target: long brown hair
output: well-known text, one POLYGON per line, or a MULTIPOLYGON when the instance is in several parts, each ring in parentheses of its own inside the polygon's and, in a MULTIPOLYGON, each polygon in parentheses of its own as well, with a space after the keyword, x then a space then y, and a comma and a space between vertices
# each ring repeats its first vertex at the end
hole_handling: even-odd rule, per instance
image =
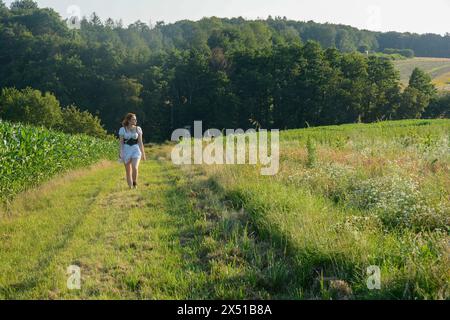
POLYGON ((136 117, 136 114, 132 113, 128 113, 125 117, 122 122, 122 124, 124 127, 128 127, 130 121, 132 117, 136 117))

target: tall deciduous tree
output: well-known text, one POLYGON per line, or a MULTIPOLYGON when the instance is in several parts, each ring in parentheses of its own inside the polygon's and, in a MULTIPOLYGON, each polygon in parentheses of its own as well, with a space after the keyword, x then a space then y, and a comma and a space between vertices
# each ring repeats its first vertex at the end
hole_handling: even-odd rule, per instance
POLYGON ((432 82, 431 77, 426 73, 420 69, 419 68, 415 68, 412 73, 409 82, 409 86, 418 90, 425 95, 430 98, 432 98, 436 93, 436 89, 432 82))
POLYGON ((368 61, 368 85, 365 111, 362 116, 362 120, 369 122, 379 120, 393 119, 399 104, 400 98, 400 86, 399 73, 395 68, 390 60, 371 56, 368 61))
POLYGON ((6 16, 9 12, 8 8, 4 2, 3 0, 0 0, 0 18, 6 16))
POLYGON ((412 73, 410 78, 409 85, 405 90, 402 97, 402 102, 398 111, 398 118, 419 118, 425 110, 433 98, 436 94, 436 89, 431 80, 430 76, 418 68, 415 68, 412 73))
POLYGON ((10 6, 10 9, 14 11, 30 11, 38 9, 38 3, 32 0, 15 0, 17 1, 13 1, 10 6))

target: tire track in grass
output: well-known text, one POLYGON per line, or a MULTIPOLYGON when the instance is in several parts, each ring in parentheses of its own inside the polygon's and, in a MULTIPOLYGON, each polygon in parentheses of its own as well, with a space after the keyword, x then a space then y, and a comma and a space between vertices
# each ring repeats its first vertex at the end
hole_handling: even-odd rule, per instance
POLYGON ((36 201, 45 203, 45 207, 38 204, 27 204, 30 211, 15 212, 10 219, 0 219, 0 233, 5 240, 0 245, 0 297, 5 299, 26 297, 27 293, 33 290, 42 280, 42 274, 57 254, 69 244, 75 232, 100 196, 109 186, 102 178, 110 175, 111 163, 99 167, 94 167, 92 171, 83 172, 68 184, 60 186, 53 191, 39 199, 39 188, 30 197, 30 193, 25 193, 24 196, 36 201))
MULTIPOLYGON (((5 273, 2 283, 2 294, 3 298, 38 299, 175 299, 188 297, 192 283, 200 285, 204 277, 195 264, 195 241, 191 243, 192 232, 188 231, 198 218, 184 193, 178 193, 177 183, 183 179, 179 172, 167 163, 148 161, 141 166, 141 187, 137 190, 127 190, 122 166, 112 165, 104 170, 98 170, 88 178, 75 182, 71 182, 54 192, 50 192, 44 202, 51 206, 39 210, 22 213, 23 217, 12 221, 8 227, 0 224, 0 230, 8 230, 10 242, 4 256, 11 261, 13 251, 18 257, 15 265, 20 267, 5 273), (34 219, 43 219, 49 222, 52 218, 52 205, 58 201, 64 208, 60 213, 61 221, 41 232, 46 235, 38 254, 29 258, 26 253, 32 250, 33 235, 39 227, 28 224, 34 219), (66 270, 69 265, 78 265, 81 269, 82 289, 73 291, 66 289, 67 277, 66 270), (78 211, 75 219, 70 218, 78 211)), ((7 269, 5 264, 0 263, 0 268, 7 269)))
MULTIPOLYGON (((149 273, 156 268, 154 264, 159 263, 171 256, 155 253, 165 242, 158 238, 155 230, 162 224, 160 213, 164 207, 159 189, 165 188, 167 184, 166 178, 161 174, 159 167, 152 162, 146 162, 141 165, 141 188, 137 190, 128 190, 124 187, 125 181, 120 178, 114 189, 97 202, 91 213, 77 231, 75 239, 71 244, 54 262, 51 267, 52 272, 58 275, 58 281, 51 282, 37 295, 52 298, 72 298, 89 299, 93 298, 124 299, 138 299, 143 295, 151 298, 148 293, 143 292, 144 282, 151 281, 149 273), (66 278, 64 274, 64 268, 71 264, 79 265, 82 273, 82 287, 80 291, 70 291, 64 288, 66 278)), ((121 166, 118 170, 123 171, 121 166)))
POLYGON ((251 230, 247 230, 247 218, 225 206, 209 185, 174 167, 168 160, 154 159, 141 164, 139 190, 127 190, 122 166, 110 163, 106 168, 102 168, 74 181, 68 181, 55 190, 51 190, 41 198, 36 196, 37 204, 31 206, 17 218, 5 222, 0 220, 0 228, 6 241, 1 243, 0 279, 1 289, 0 293, 3 298, 28 299, 234 299, 285 297, 284 274, 287 270, 276 260, 284 258, 267 243, 251 236, 251 230), (71 265, 78 265, 81 270, 81 290, 68 290, 66 268, 71 265))

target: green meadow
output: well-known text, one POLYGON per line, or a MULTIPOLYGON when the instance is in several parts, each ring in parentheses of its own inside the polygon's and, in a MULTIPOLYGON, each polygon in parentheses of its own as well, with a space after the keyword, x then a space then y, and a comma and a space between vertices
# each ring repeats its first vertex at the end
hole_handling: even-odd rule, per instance
POLYGON ((116 162, 107 159, 68 171, 19 194, 0 210, 0 299, 449 299, 450 135, 450 120, 407 120, 401 121, 313 128, 280 132, 280 171, 274 176, 260 176, 260 165, 174 166, 169 157, 174 144, 147 145, 148 161, 142 163, 138 190, 127 190, 123 167, 116 162), (80 266, 81 289, 69 291, 67 268, 72 265, 80 266), (370 286, 374 268, 379 271, 379 289, 370 286))

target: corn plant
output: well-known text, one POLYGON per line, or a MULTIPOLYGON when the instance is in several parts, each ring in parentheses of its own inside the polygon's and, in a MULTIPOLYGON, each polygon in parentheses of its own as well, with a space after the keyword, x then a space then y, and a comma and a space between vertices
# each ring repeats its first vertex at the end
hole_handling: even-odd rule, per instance
POLYGON ((0 202, 8 201, 16 194, 40 183, 55 175, 64 171, 89 165, 101 159, 114 159, 116 152, 116 141, 113 137, 103 140, 84 135, 69 135, 43 128, 0 121, 0 202))

